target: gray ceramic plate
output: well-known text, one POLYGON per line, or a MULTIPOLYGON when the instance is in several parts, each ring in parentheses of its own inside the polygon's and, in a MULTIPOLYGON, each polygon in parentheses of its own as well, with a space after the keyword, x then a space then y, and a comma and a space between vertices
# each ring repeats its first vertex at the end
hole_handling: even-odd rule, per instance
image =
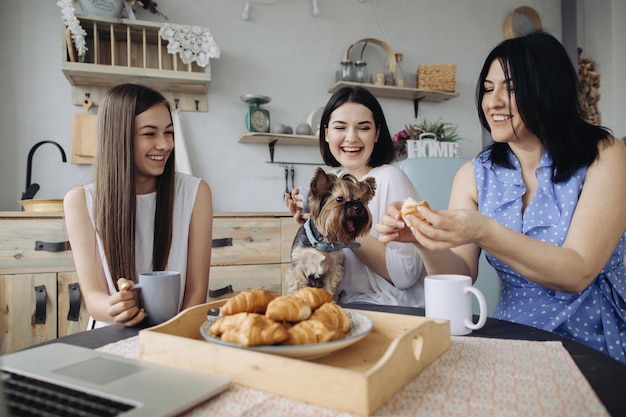
POLYGON ((245 349, 299 359, 315 359, 351 345, 357 342, 363 338, 372 330, 373 324, 370 318, 362 314, 350 311, 347 311, 351 321, 351 327, 345 338, 338 340, 323 343, 300 345, 283 345, 261 346, 246 347, 233 343, 222 341, 219 337, 215 336, 210 333, 210 327, 220 316, 209 316, 205 322, 200 326, 200 332, 205 339, 210 342, 226 346, 245 349))

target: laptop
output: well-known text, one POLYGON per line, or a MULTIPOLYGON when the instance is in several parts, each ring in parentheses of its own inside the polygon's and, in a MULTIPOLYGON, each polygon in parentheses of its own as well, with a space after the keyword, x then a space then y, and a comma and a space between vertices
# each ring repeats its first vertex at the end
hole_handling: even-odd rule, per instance
POLYGON ((154 363, 129 359, 120 356, 62 343, 50 343, 0 356, 0 373, 2 389, 0 393, 0 416, 24 415, 27 407, 32 407, 38 416, 48 406, 60 408, 58 416, 70 415, 69 407, 94 407, 84 415, 93 415, 133 417, 145 416, 154 417, 164 417, 177 415, 201 403, 226 389, 230 384, 229 378, 170 367, 154 363), (47 393, 54 390, 61 393, 47 393))

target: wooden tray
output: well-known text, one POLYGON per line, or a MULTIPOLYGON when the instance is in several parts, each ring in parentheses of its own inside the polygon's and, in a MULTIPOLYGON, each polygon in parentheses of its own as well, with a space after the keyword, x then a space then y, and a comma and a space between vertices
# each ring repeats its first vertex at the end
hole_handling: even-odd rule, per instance
POLYGON ((451 342, 449 321, 428 319, 423 317, 359 310, 357 311, 373 319, 373 330, 362 340, 351 346, 314 360, 306 361, 210 343, 202 338, 199 328, 206 319, 207 311, 221 306, 226 300, 222 300, 189 308, 163 324, 139 331, 140 357, 145 360, 176 367, 227 376, 235 383, 293 398, 299 400, 364 416, 369 416, 449 348, 451 342))

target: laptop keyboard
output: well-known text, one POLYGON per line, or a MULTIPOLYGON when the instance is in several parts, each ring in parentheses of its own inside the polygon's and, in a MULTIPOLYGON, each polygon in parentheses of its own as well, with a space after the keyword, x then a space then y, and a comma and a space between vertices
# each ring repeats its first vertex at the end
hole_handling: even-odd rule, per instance
POLYGON ((93 417, 100 416, 104 417, 117 416, 124 412, 135 408, 135 406, 78 391, 6 371, 1 371, 9 409, 12 416, 39 417, 57 416, 70 417, 76 416, 93 417))

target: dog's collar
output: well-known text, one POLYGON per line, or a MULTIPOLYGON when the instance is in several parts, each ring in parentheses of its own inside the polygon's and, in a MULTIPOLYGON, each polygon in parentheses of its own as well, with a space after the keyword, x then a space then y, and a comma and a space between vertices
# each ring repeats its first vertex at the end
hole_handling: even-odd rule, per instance
POLYGON ((333 251, 342 249, 347 248, 359 248, 361 243, 353 242, 346 244, 339 244, 327 243, 320 241, 316 239, 313 232, 311 228, 311 221, 309 218, 304 224, 304 228, 308 239, 312 246, 316 249, 320 251, 333 251))

